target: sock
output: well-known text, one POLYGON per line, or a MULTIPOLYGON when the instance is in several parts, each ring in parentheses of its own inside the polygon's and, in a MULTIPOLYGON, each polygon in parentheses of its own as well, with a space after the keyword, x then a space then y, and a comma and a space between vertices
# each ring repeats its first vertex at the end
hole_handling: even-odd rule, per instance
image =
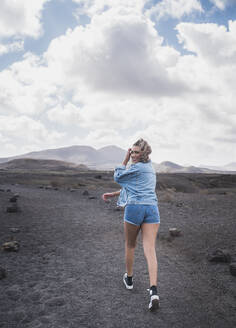
POLYGON ((132 278, 134 277, 130 276, 127 275, 127 281, 128 285, 132 285, 132 278))
POLYGON ((150 287, 150 294, 153 295, 157 295, 157 286, 154 285, 150 287))

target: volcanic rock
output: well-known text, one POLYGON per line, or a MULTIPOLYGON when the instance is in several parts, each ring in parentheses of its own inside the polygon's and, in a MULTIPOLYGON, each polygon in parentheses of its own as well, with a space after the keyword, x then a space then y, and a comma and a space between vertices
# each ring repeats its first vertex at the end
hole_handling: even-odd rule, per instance
POLYGON ((229 267, 230 269, 230 273, 234 276, 236 276, 236 262, 232 262, 234 263, 231 263, 229 267))
POLYGON ((17 203, 13 203, 12 206, 7 207, 7 212, 10 213, 15 213, 19 211, 19 209, 17 205, 17 203))
POLYGON ((208 254, 208 256, 207 257, 210 262, 220 262, 229 263, 231 261, 231 257, 229 253, 227 251, 219 249, 215 250, 212 254, 208 254))
POLYGON ((8 251, 15 251, 15 252, 19 250, 19 242, 15 241, 8 241, 10 242, 5 242, 2 246, 3 250, 8 251))
POLYGON ((181 202, 179 202, 177 203, 176 204, 177 207, 182 207, 183 205, 183 203, 181 202))
POLYGON ((181 235, 181 230, 180 230, 176 228, 171 228, 170 227, 169 232, 172 237, 177 237, 181 235))
POLYGON ((0 280, 5 278, 6 276, 6 270, 5 269, 0 267, 0 280))
POLYGON ((21 232, 20 231, 20 229, 18 228, 12 227, 14 228, 10 228, 10 232, 15 233, 21 232))
POLYGON ((14 196, 10 198, 9 201, 13 203, 16 203, 17 201, 17 197, 14 196))
POLYGON ((6 208, 8 209, 6 211, 9 213, 14 213, 18 212, 19 209, 18 208, 17 203, 13 203, 12 206, 6 208))

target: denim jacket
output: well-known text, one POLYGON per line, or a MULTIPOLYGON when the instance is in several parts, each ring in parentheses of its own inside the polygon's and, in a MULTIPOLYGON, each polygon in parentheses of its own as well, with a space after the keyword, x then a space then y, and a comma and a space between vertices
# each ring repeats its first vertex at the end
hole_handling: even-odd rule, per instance
POLYGON ((114 180, 122 186, 121 192, 118 200, 117 205, 123 207, 128 204, 136 204, 157 205, 157 197, 155 192, 156 184, 156 175, 151 163, 151 161, 146 163, 140 162, 133 164, 128 168, 123 165, 116 167, 114 174, 114 180))

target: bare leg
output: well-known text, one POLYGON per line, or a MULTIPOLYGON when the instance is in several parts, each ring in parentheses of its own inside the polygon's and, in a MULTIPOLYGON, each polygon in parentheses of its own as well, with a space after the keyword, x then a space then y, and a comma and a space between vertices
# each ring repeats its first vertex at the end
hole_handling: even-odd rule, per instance
POLYGON ((125 240, 125 251, 126 271, 128 275, 129 276, 133 276, 133 268, 134 258, 134 254, 136 243, 137 236, 141 227, 134 225, 127 222, 124 222, 125 240))
POLYGON ((156 253, 156 249, 155 247, 156 243, 156 239, 159 227, 159 224, 153 224, 143 223, 141 226, 143 245, 144 253, 147 261, 149 274, 150 284, 150 286, 157 285, 157 271, 158 267, 156 253))

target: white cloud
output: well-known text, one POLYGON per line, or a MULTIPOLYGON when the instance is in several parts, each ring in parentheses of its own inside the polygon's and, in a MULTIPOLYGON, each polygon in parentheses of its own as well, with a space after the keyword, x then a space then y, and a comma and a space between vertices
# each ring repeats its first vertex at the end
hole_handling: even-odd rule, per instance
POLYGON ((23 37, 28 36, 36 38, 42 33, 41 18, 43 8, 44 4, 51 0, 39 0, 35 1, 29 0, 1 0, 0 5, 0 38, 6 37, 10 37, 14 36, 23 37))
POLYGON ((32 150, 75 144, 86 144, 99 147, 111 144, 116 144, 124 148, 128 147, 139 137, 147 137, 153 148, 153 160, 159 162, 163 160, 173 160, 182 164, 186 162, 214 164, 216 160, 224 164, 235 156, 235 147, 231 141, 235 140, 236 122, 234 105, 236 101, 234 87, 236 83, 235 60, 235 22, 229 22, 229 29, 213 24, 180 23, 177 27, 179 38, 185 48, 195 54, 183 56, 173 48, 163 45, 163 39, 158 34, 150 20, 139 13, 117 7, 93 16, 89 25, 78 27, 53 40, 43 56, 39 57, 30 53, 26 54, 22 61, 16 62, 0 73, 0 97, 1 155, 21 153, 32 150))
POLYGON ((182 56, 173 70, 175 74, 180 74, 197 92, 189 95, 191 100, 195 107, 197 115, 192 123, 194 127, 199 129, 193 139, 203 142, 204 137, 206 142, 214 148, 223 150, 224 146, 218 143, 224 143, 229 157, 230 150, 235 155, 235 152, 232 147, 227 141, 234 139, 236 130, 235 107, 234 109, 235 97, 234 86, 236 82, 236 59, 235 34, 236 22, 229 22, 229 27, 228 32, 225 27, 214 24, 200 24, 182 23, 177 26, 179 37, 189 51, 195 52, 195 56, 182 56))
POLYGON ((0 112, 17 112, 23 114, 33 115, 41 113, 50 106, 54 105, 60 95, 60 89, 54 79, 53 71, 49 70, 38 57, 32 54, 26 54, 23 61, 14 63, 7 69, 0 72, 0 112))
POLYGON ((72 0, 76 3, 79 4, 79 9, 78 9, 76 14, 81 15, 85 14, 91 17, 92 17, 96 14, 100 14, 109 9, 114 8, 125 8, 125 10, 131 10, 132 12, 136 11, 140 13, 141 13, 142 10, 147 0, 72 0))
POLYGON ((68 103, 64 106, 63 106, 59 104, 58 106, 51 109, 47 112, 48 119, 52 122, 55 122, 61 125, 67 126, 78 125, 82 123, 81 115, 80 112, 80 108, 71 103, 68 103))
MULTIPOLYGON (((99 148, 103 147, 105 145, 122 145, 123 143, 123 137, 119 132, 119 131, 113 128, 106 127, 106 128, 99 130, 101 129, 94 129, 90 130, 87 136, 83 139, 83 143, 86 145, 91 145, 91 143, 94 147, 99 148)), ((81 144, 81 139, 75 137, 73 141, 77 143, 77 144, 81 144)))
POLYGON ((199 0, 162 0, 148 10, 147 13, 148 16, 154 16, 158 19, 169 16, 173 18, 179 19, 183 17, 185 15, 189 15, 195 12, 203 12, 203 9, 199 0))
POLYGON ((43 139, 44 140, 49 138, 49 143, 51 138, 57 138, 63 136, 55 132, 49 133, 43 124, 39 121, 35 120, 23 115, 24 116, 7 116, 9 117, 0 116, 0 120, 1 126, 5 126, 4 131, 7 135, 9 137, 15 137, 33 141, 35 143, 41 143, 43 139))
POLYGON ((200 58, 204 58, 204 60, 208 60, 209 64, 221 65, 225 66, 232 65, 236 65, 235 57, 236 55, 236 21, 229 21, 228 25, 229 25, 228 29, 224 26, 211 23, 204 24, 184 23, 178 24, 176 28, 179 34, 178 35, 179 41, 183 43, 184 48, 192 52, 196 53, 200 58))
POLYGON ((219 9, 224 10, 226 5, 226 1, 224 0, 225 1, 221 0, 210 0, 210 2, 211 2, 219 9))
POLYGON ((53 131, 48 130, 40 121, 30 118, 24 115, 19 116, 11 115, 0 115, 0 119, 1 133, 2 137, 0 140, 0 144, 1 152, 2 156, 8 156, 10 152, 13 154, 18 154, 20 150, 21 153, 38 149, 44 147, 45 143, 49 146, 63 140, 64 133, 60 133, 53 131), (9 149, 9 144, 11 146, 9 149))
POLYGON ((91 89, 96 91, 112 93, 135 94, 156 96, 161 95, 171 95, 182 92, 187 87, 180 81, 176 81, 174 77, 171 78, 168 74, 168 67, 175 64, 180 54, 172 48, 162 46, 163 39, 159 36, 151 21, 143 16, 120 10, 112 9, 100 15, 94 16, 90 24, 85 27, 78 27, 73 30, 68 30, 66 34, 52 41, 46 54, 45 58, 51 66, 57 67, 58 72, 63 70, 64 78, 68 76, 74 79, 74 83, 82 83, 91 89))
POLYGON ((236 4, 236 0, 210 0, 210 2, 212 2, 217 8, 221 10, 225 10, 226 8, 227 7, 233 5, 235 5, 236 4))
POLYGON ((12 52, 16 52, 23 51, 24 49, 24 43, 21 39, 21 41, 17 41, 7 44, 1 44, 0 42, 0 56, 4 54, 12 52))

